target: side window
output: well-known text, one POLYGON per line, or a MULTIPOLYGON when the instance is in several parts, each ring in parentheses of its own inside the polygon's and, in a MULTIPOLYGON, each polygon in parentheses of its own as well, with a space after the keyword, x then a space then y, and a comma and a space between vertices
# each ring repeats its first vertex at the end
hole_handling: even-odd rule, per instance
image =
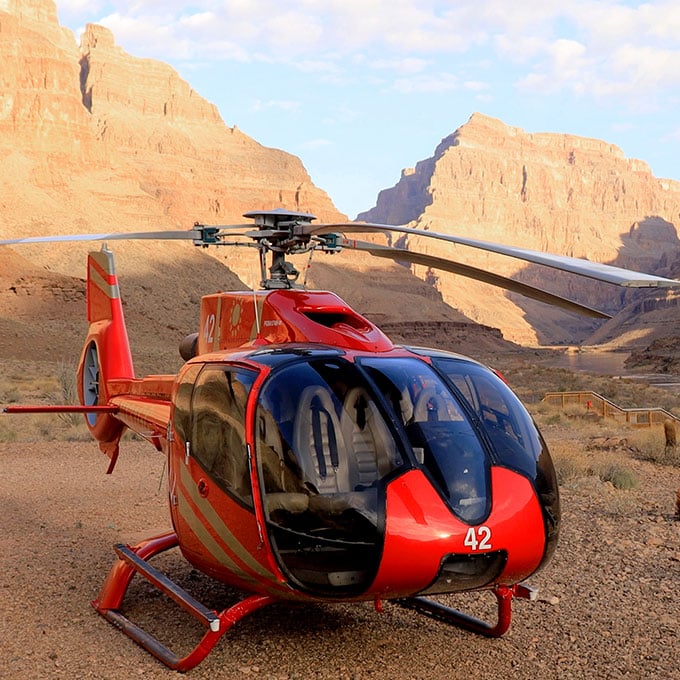
POLYGON ((179 383, 174 398, 174 403, 173 422, 176 438, 183 443, 187 441, 190 437, 191 417, 191 399, 195 381, 202 365, 191 365, 182 374, 179 379, 179 383))
POLYGON ((245 416, 247 399, 256 375, 254 371, 220 366, 206 366, 200 374, 195 384, 192 400, 191 453, 198 463, 222 489, 239 500, 252 507, 252 496, 245 433, 245 416))

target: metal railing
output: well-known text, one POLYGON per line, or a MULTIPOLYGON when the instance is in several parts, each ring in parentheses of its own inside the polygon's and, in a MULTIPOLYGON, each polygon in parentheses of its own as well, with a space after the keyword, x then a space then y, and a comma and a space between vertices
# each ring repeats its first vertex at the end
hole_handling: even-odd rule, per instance
POLYGON ((547 392, 542 401, 556 405, 564 409, 569 406, 577 406, 604 418, 608 418, 637 427, 650 427, 654 425, 662 425, 667 418, 680 423, 680 418, 660 407, 644 408, 623 408, 601 395, 591 391, 577 391, 573 392, 547 392))

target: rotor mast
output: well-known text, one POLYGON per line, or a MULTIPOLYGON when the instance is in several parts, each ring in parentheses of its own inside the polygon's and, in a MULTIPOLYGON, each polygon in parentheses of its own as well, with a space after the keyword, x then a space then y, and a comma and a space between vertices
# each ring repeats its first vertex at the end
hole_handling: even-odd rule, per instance
POLYGON ((295 228, 303 224, 308 225, 316 218, 313 214, 292 212, 281 209, 267 211, 252 211, 244 214, 244 217, 253 219, 258 230, 245 234, 256 242, 260 253, 261 286, 268 290, 293 288, 300 272, 286 259, 286 255, 306 252, 315 245, 310 246, 311 236, 297 233, 295 228), (271 265, 267 276, 266 254, 271 251, 271 265))

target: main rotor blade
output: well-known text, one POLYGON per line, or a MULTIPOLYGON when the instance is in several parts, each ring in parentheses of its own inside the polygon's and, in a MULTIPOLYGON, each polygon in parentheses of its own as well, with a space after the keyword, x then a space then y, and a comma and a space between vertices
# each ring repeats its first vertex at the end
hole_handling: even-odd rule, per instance
POLYGON ((627 287, 665 287, 680 286, 680 281, 665 278, 577 258, 552 254, 441 233, 401 226, 371 223, 351 223, 299 225, 300 233, 312 235, 341 231, 351 233, 383 232, 388 231, 436 239, 480 249, 569 272, 604 282, 627 287))
POLYGON ((339 242, 343 247, 363 251, 377 257, 409 262, 439 269, 480 281, 518 293, 524 296, 586 316, 603 319, 613 318, 609 314, 581 304, 524 283, 483 270, 446 259, 406 250, 383 246, 367 242, 350 239, 343 239, 339 242))
MULTIPOLYGON (((32 243, 63 242, 111 241, 120 240, 191 240, 200 243, 196 244, 219 245, 219 232, 223 230, 252 230, 253 224, 215 225, 200 225, 196 224, 194 229, 186 230, 172 230, 141 232, 115 232, 90 234, 90 233, 67 235, 41 236, 0 240, 0 245, 12 245, 32 243)), ((244 235, 230 233, 231 236, 244 235)))
POLYGON ((190 230, 188 231, 168 231, 146 232, 122 232, 91 234, 85 234, 31 237, 0 240, 0 245, 11 245, 29 243, 60 242, 129 240, 193 240, 198 239, 202 236, 199 231, 190 230))

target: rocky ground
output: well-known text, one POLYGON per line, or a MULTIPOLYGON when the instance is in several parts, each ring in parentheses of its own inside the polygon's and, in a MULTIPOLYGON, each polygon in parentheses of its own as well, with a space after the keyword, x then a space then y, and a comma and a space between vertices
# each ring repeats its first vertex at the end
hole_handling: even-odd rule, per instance
MULTIPOLYGON (((236 625, 190 676, 197 678, 373 678, 680 678, 680 630, 677 589, 680 581, 680 524, 675 517, 675 492, 680 486, 680 469, 632 459, 629 463, 640 481, 637 488, 621 492, 591 476, 562 487, 563 529, 558 551, 549 566, 529 582, 540 588, 541 598, 537 602, 515 601, 512 627, 502 639, 488 640, 419 616, 387 603, 382 616, 369 605, 328 605, 267 608, 236 625)), ((143 442, 127 442, 113 476, 104 475, 105 460, 92 443, 0 443, 0 589, 0 678, 72 678, 171 677, 171 673, 100 617, 90 606, 113 560, 112 544, 136 541, 167 528, 162 457, 143 442)), ((175 649, 201 633, 192 619, 136 579, 125 602, 128 614, 157 631, 175 649)), ((170 553, 157 561, 173 578, 216 606, 234 595, 190 569, 178 554, 170 553)), ((464 595, 454 598, 455 605, 477 614, 486 609, 490 598, 464 595)))

